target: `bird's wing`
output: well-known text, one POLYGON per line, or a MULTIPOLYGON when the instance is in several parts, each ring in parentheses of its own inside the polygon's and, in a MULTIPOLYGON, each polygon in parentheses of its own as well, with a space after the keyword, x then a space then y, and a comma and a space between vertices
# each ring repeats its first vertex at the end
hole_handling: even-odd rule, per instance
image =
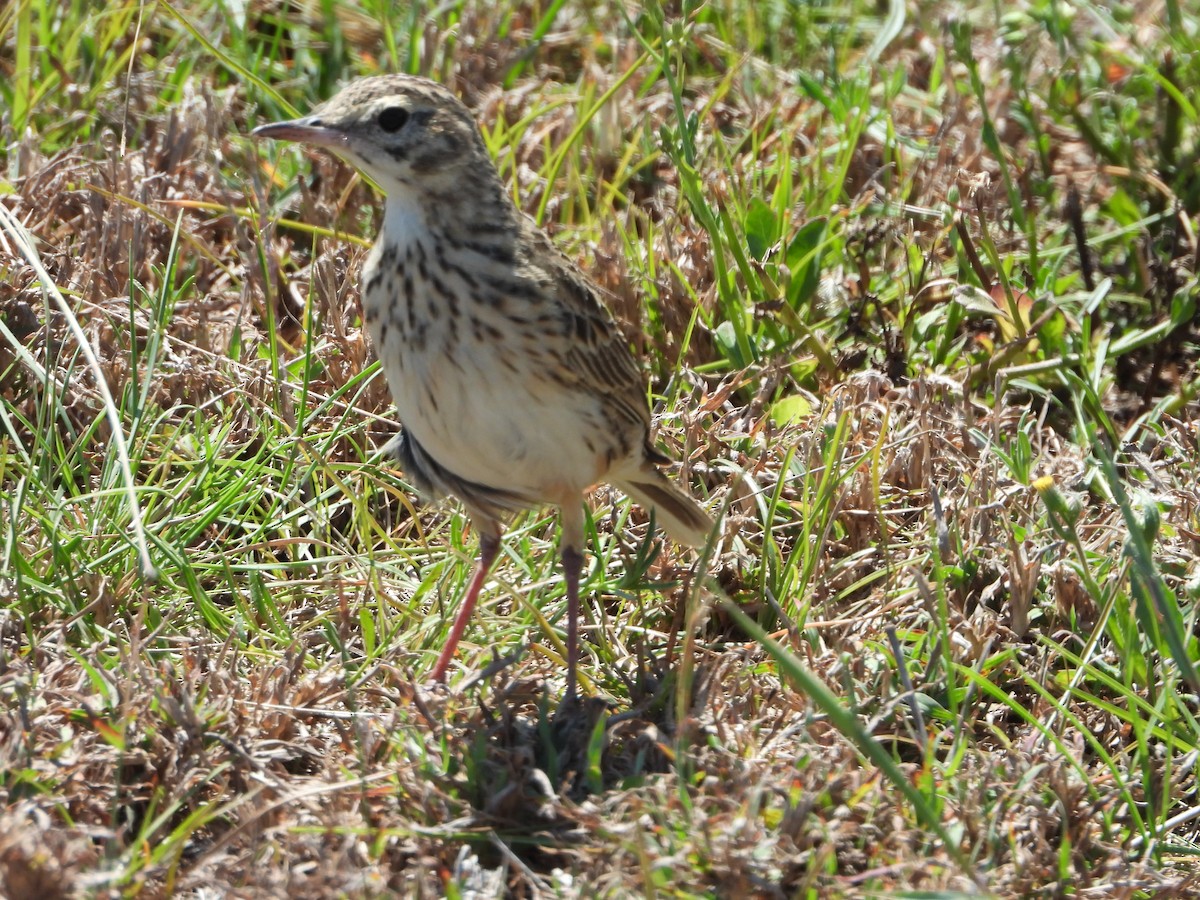
POLYGON ((639 429, 641 441, 649 436, 651 417, 646 395, 646 379, 611 313, 599 298, 598 289, 566 258, 556 253, 562 261, 553 272, 555 298, 562 332, 567 347, 566 362, 574 376, 592 392, 603 398, 606 407, 620 424, 639 429))

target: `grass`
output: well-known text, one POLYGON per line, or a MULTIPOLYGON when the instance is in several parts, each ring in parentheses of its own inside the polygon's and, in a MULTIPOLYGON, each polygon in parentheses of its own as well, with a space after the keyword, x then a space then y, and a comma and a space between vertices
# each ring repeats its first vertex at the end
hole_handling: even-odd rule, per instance
POLYGON ((480 894, 592 896, 1193 896, 1197 891, 1198 645, 1197 257, 1200 22, 1178 3, 1134 9, 1028 0, 1004 10, 941 4, 484 4, 128 2, 18 0, 0 11, 0 892, 8 896, 457 896, 480 894), (604 488, 590 498, 583 706, 562 712, 564 602, 550 512, 517 518, 443 693, 424 686, 470 572, 477 539, 456 506, 424 507, 379 450, 398 425, 360 322, 356 277, 381 210, 371 186, 329 157, 249 141, 253 125, 312 107, 348 78, 380 71, 423 73, 447 82, 471 105, 512 195, 602 287, 649 372, 661 444, 682 462, 678 476, 725 518, 700 554, 659 543, 640 510, 604 488))

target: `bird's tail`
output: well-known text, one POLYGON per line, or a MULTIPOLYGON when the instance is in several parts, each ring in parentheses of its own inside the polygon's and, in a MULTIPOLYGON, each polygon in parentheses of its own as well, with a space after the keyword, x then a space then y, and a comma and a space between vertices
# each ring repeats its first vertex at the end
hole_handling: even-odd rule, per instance
POLYGON ((696 502, 662 473, 656 469, 647 466, 629 478, 615 481, 615 485, 648 511, 653 510, 656 522, 671 539, 686 546, 699 547, 704 545, 713 527, 714 521, 696 502))

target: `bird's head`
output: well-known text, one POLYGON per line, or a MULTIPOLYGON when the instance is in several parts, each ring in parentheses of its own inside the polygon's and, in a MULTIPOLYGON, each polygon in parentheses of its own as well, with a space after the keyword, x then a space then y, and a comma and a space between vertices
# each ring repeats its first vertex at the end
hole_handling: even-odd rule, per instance
POLYGON ((399 192, 437 192, 464 186, 461 177, 467 172, 478 178, 478 171, 494 172, 473 116, 459 99, 444 86, 424 78, 402 75, 385 75, 356 80, 308 115, 300 118, 261 126, 252 131, 253 136, 294 141, 328 149, 362 170, 389 195, 399 192))

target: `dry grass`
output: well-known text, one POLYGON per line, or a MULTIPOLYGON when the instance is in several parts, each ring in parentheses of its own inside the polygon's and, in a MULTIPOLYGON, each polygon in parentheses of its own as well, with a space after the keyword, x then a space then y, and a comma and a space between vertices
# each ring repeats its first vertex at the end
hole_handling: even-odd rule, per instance
MULTIPOLYGON (((369 8, 252 4, 243 24, 202 2, 189 9, 117 7, 105 18, 68 8, 55 27, 86 23, 106 51, 31 65, 44 92, 20 130, 14 101, 4 119, 5 207, 34 237, 39 258, 98 353, 98 372, 81 360, 68 316, 48 301, 11 228, 0 236, 0 887, 5 896, 872 896, 907 891, 1107 897, 1197 896, 1195 603, 1200 583, 1194 243, 1199 122, 1180 104, 1174 147, 1164 146, 1170 103, 1147 123, 1132 114, 1148 70, 1189 86, 1188 35, 1165 27, 1168 5, 1117 23, 1091 7, 1069 22, 1035 2, 1000 20, 960 10, 912 11, 874 69, 859 64, 882 23, 860 9, 768 11, 728 4, 690 12, 663 58, 653 9, 629 21, 614 7, 565 8, 530 55, 540 9, 470 3, 384 24, 369 8), (515 195, 600 282, 652 372, 663 438, 695 490, 727 514, 703 559, 652 543, 643 513, 601 489, 586 587, 588 702, 564 708, 553 518, 530 515, 515 523, 448 692, 422 684, 469 569, 475 540, 454 508, 425 509, 375 451, 397 426, 360 324, 356 279, 380 205, 346 167, 322 156, 266 158, 243 135, 281 110, 266 83, 302 107, 355 70, 408 67, 408 54, 472 103, 515 195), (140 574, 99 379, 118 404, 158 579, 140 574), (968 56, 941 13, 974 19, 968 56), (834 692, 837 711, 798 680, 796 665, 834 692), (782 649, 746 628, 731 606, 772 632, 782 649), (1093 50, 1066 79, 1063 60, 1078 46, 1093 50), (925 798, 940 834, 905 789, 925 798)), ((47 12, 30 3, 32 22, 0 12, 0 68, 20 90, 22 29, 47 12)))

